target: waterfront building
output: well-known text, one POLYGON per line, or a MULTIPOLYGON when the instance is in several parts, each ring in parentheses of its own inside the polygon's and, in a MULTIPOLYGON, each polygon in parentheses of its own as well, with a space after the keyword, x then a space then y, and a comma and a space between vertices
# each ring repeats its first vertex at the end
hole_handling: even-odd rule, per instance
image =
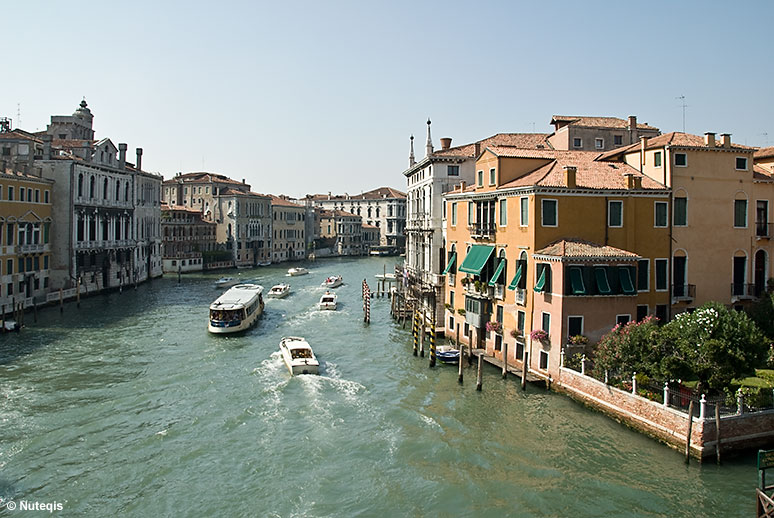
POLYGON ((738 307, 744 306, 765 292, 767 279, 772 276, 771 207, 774 191, 770 168, 766 168, 766 150, 756 154, 756 149, 733 143, 730 134, 722 134, 718 140, 713 132, 702 136, 673 132, 653 138, 643 138, 641 143, 607 153, 602 157, 608 160, 619 160, 670 188, 673 194, 671 206, 659 213, 660 223, 670 228, 671 246, 667 259, 672 314, 690 310, 710 300, 738 307))
POLYGON ((548 142, 553 149, 562 150, 604 151, 638 143, 643 136, 648 138, 657 136, 661 133, 658 128, 642 123, 637 123, 637 116, 629 116, 627 120, 614 117, 584 116, 565 116, 555 115, 550 119, 555 131, 548 138, 548 142))
POLYGON ((446 309, 443 313, 445 332, 501 358, 507 341, 509 363, 519 362, 528 351, 530 369, 544 376, 557 375, 562 353, 582 350, 569 341, 571 336, 583 335, 593 343, 614 326, 652 314, 667 319, 669 296, 665 266, 669 256, 669 229, 660 218, 663 208, 669 204, 669 189, 624 163, 613 164, 596 159, 598 152, 527 149, 505 146, 487 146, 475 163, 475 184, 462 183, 444 196, 446 238, 444 264, 446 309), (546 336, 530 338, 531 331, 544 331, 546 336))
POLYGON ((10 313, 14 302, 24 302, 26 307, 34 303, 45 302, 45 297, 49 290, 51 257, 52 194, 53 182, 28 173, 17 171, 5 166, 0 172, 0 304, 10 313))
POLYGON ((272 260, 271 251, 273 218, 273 201, 271 196, 229 188, 218 192, 214 199, 215 213, 222 216, 216 220, 217 226, 217 239, 219 243, 224 243, 225 249, 231 252, 232 258, 236 266, 254 266, 259 263, 272 260))
POLYGON ((161 208, 161 224, 163 240, 163 272, 170 273, 197 271, 202 271, 204 266, 204 252, 213 252, 217 249, 216 232, 216 223, 205 220, 200 210, 182 206, 171 206, 165 203, 161 208))
POLYGON ((320 239, 316 248, 321 255, 331 254, 336 255, 360 255, 367 252, 363 246, 363 225, 361 216, 341 210, 321 210, 319 216, 320 239))
POLYGON ((366 225, 372 225, 378 228, 380 233, 378 245, 398 251, 402 251, 405 247, 406 205, 406 194, 390 187, 381 187, 360 194, 352 195, 346 193, 342 195, 322 194, 307 195, 303 200, 327 210, 339 210, 360 216, 366 225))
POLYGON ((271 260, 277 262, 304 260, 307 256, 305 223, 307 212, 306 207, 291 201, 286 197, 270 195, 272 216, 272 237, 271 260))
POLYGON ((381 245, 381 237, 380 228, 374 225, 370 225, 366 223, 361 223, 361 241, 363 254, 368 254, 371 250, 375 249, 381 245))
POLYGON ((251 187, 244 179, 240 182, 220 174, 208 172, 191 172, 189 173, 179 173, 173 177, 163 182, 162 199, 164 203, 196 209, 201 211, 205 219, 217 222, 222 221, 229 207, 217 202, 217 196, 228 189, 243 192, 250 192, 251 187))

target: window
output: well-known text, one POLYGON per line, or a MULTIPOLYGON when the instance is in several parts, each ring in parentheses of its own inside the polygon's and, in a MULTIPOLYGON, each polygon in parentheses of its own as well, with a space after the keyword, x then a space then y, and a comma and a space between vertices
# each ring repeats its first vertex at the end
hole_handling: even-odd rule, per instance
POLYGON ((544 312, 542 312, 542 316, 541 320, 542 330, 546 332, 548 334, 550 334, 550 325, 551 317, 550 313, 544 312))
POLYGON ((736 157, 736 170, 747 170, 747 158, 745 157, 736 157))
POLYGON ((474 222, 475 208, 475 204, 471 201, 467 202, 468 209, 467 225, 472 225, 474 222))
POLYGON ((503 318, 504 310, 502 305, 497 305, 496 310, 496 321, 501 324, 503 323, 503 318))
POLYGON ((548 368, 549 359, 549 355, 548 351, 544 350, 540 350, 539 353, 539 368, 542 370, 547 370, 548 368))
POLYGON ((26 189, 22 187, 20 187, 19 190, 19 201, 25 201, 25 197, 26 189))
POLYGON ((541 202, 541 222, 543 227, 554 227, 558 226, 557 208, 558 200, 548 199, 543 199, 541 202))
POLYGON ((687 226, 687 198, 683 197, 674 197, 673 214, 673 222, 674 226, 687 226))
POLYGON ((629 314, 622 314, 616 316, 616 324, 623 326, 624 325, 628 323, 631 319, 631 315, 629 314))
POLYGON ((604 139, 600 138, 596 138, 595 141, 595 148, 598 149, 603 149, 604 147, 604 139))
POLYGON ((648 305, 637 305, 636 312, 637 310, 636 316, 636 320, 639 322, 646 318, 649 312, 649 308, 648 305))
POLYGON ((667 317, 667 313, 668 305, 656 305, 655 312, 655 316, 658 320, 659 324, 663 324, 666 323, 667 317))
POLYGON ((39 203, 40 201, 40 191, 41 190, 37 189, 35 191, 35 203, 39 203))
POLYGON ((483 185, 484 179, 483 181, 484 176, 484 172, 482 170, 477 172, 477 185, 480 187, 484 186, 483 185))
POLYGON ((50 202, 50 191, 46 190, 45 192, 44 190, 44 202, 45 204, 49 204, 50 202))
POLYGON ((568 316, 568 337, 571 337, 583 334, 583 326, 584 316, 568 316))
POLYGON ((13 259, 9 259, 7 260, 6 269, 6 274, 9 275, 13 274, 13 259))
POLYGON ((747 224, 747 200, 735 200, 734 205, 734 228, 746 228, 747 224))
POLYGON ((608 227, 623 227, 623 201, 608 201, 608 227))
POLYGON ((14 199, 14 187, 12 186, 8 186, 8 199, 9 201, 13 201, 14 199))
POLYGON ((655 259, 656 281, 656 291, 666 291, 668 286, 667 278, 668 270, 668 259, 655 259))
POLYGON ((495 185, 495 176, 496 178, 495 170, 493 167, 489 172, 489 185, 495 185))
POLYGON ((614 135, 614 145, 617 146, 621 146, 623 142, 622 141, 622 135, 614 135))
POLYGON ((573 141, 573 147, 577 148, 581 148, 582 146, 582 139, 580 138, 574 138, 573 141))
POLYGON ((459 166, 457 165, 447 165, 447 176, 459 176, 459 166))
POLYGON ((457 222, 457 204, 458 203, 454 202, 451 205, 451 224, 452 226, 456 226, 457 222))
POLYGON ((638 282, 637 280, 638 291, 649 291, 649 266, 650 262, 649 259, 643 259, 638 261, 638 282))
POLYGON ((674 158, 675 166, 680 167, 686 167, 687 165, 687 157, 686 153, 675 153, 674 158))
POLYGON ((517 314, 517 329, 523 334, 525 327, 525 323, 526 315, 524 311, 518 309, 517 314))
POLYGON ((526 197, 520 197, 520 226, 524 227, 528 226, 529 222, 529 215, 528 211, 529 207, 529 199, 526 197))
POLYGON ((668 202, 654 202, 654 227, 658 228, 662 228, 667 227, 668 219, 668 202))
POLYGON ((654 153, 654 167, 659 168, 662 166, 662 151, 658 151, 654 153))
POLYGON ((501 199, 499 202, 499 222, 500 226, 507 226, 507 199, 501 199))
POLYGON ((547 263, 539 263, 536 268, 537 281, 533 289, 537 293, 551 293, 551 266, 547 263))

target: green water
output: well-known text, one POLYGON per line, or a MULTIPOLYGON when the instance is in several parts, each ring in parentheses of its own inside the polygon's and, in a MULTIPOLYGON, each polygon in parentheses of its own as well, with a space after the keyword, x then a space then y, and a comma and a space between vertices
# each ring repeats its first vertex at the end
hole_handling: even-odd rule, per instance
MULTIPOLYGON (((482 393, 475 391, 475 371, 468 369, 464 385, 457 384, 456 366, 429 368, 427 358, 412 357, 409 331, 390 321, 388 299, 373 299, 371 326, 362 324, 360 283, 393 264, 383 258, 309 262, 310 276, 288 278, 283 275, 290 265, 239 271, 242 279, 255 279, 267 289, 280 281, 290 281, 293 292, 285 300, 269 300, 257 327, 239 337, 212 336, 206 332, 207 305, 218 295, 212 283, 219 275, 170 276, 132 290, 82 300, 81 307, 47 308, 20 334, 0 335, 0 498, 64 504, 57 516, 273 516, 281 517, 422 516, 642 516, 753 516, 756 472, 753 456, 730 460, 722 466, 685 464, 680 454, 562 396, 531 386, 523 393, 515 377, 503 382, 497 369, 485 368, 482 393), (323 375, 290 377, 277 351, 283 335, 305 335, 321 361, 323 375), (313 307, 324 290, 318 285, 329 274, 342 274, 346 284, 338 289, 340 311, 320 312, 313 307)), ((50 516, 48 512, 1 511, 0 516, 50 516)))

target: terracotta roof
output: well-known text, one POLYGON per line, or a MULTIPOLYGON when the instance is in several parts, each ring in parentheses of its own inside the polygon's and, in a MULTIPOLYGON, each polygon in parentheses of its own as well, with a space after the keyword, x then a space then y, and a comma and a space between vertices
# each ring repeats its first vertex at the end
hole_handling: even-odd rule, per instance
POLYGON ((0 132, 0 140, 27 140, 39 143, 42 143, 42 140, 38 138, 34 135, 30 133, 18 128, 7 132, 0 132))
POLYGON ((499 157, 535 158, 543 158, 552 159, 556 157, 558 151, 551 149, 526 149, 510 146, 489 146, 486 148, 499 157))
POLYGON ((286 199, 273 195, 267 195, 272 199, 271 203, 273 206, 277 206, 290 207, 302 209, 304 208, 303 206, 292 202, 286 199))
POLYGON ((769 146, 771 147, 766 147, 758 149, 755 153, 754 156, 755 159, 764 158, 774 158, 774 146, 769 146))
MULTIPOLYGON (((720 150, 727 149, 722 146, 720 139, 716 139, 716 143, 714 148, 707 147, 703 136, 696 135, 679 132, 672 132, 648 139, 646 146, 647 150, 669 146, 671 147, 710 150, 715 149, 720 150)), ((620 155, 639 150, 642 142, 605 152, 600 155, 600 160, 605 160, 620 155)), ((729 149, 740 151, 751 151, 758 148, 732 143, 729 149)))
POLYGON ((353 217, 362 219, 361 216, 348 212, 340 210, 322 210, 319 214, 321 218, 342 217, 353 217))
POLYGON ((324 201, 331 200, 342 201, 353 200, 376 199, 380 199, 385 197, 384 194, 388 198, 406 198, 406 194, 391 187, 382 187, 359 194, 352 195, 348 194, 326 195, 328 194, 307 194, 302 200, 324 201))
POLYGON ((161 211, 180 211, 192 213, 196 213, 201 215, 202 211, 200 210, 185 206, 177 205, 162 204, 160 208, 161 211))
POLYGON ((10 176, 14 177, 20 180, 30 180, 36 182, 52 184, 54 183, 54 180, 45 178, 31 174, 15 170, 11 167, 6 166, 4 170, 0 169, 0 175, 10 176))
MULTIPOLYGON (((628 120, 615 117, 578 116, 566 116, 554 115, 551 120, 552 125, 563 122, 569 125, 588 127, 599 127, 606 128, 627 129, 629 126, 628 120)), ((637 123, 637 129, 652 130, 658 131, 660 129, 652 126, 645 123, 637 123)))
POLYGON ((379 227, 372 225, 366 224, 368 223, 363 223, 362 226, 365 229, 372 229, 379 230, 379 227))
POLYGON ((191 172, 178 175, 162 182, 166 184, 176 184, 181 180, 185 183, 214 182, 241 185, 247 185, 220 174, 208 172, 191 172))
POLYGON ((441 157, 446 156, 475 157, 476 144, 479 144, 479 152, 483 151, 486 147, 497 146, 511 146, 524 149, 542 149, 540 148, 552 149, 547 140, 550 135, 543 133, 499 133, 473 143, 450 148, 446 150, 435 150, 432 155, 441 157))
POLYGON ((643 190, 656 190, 665 189, 665 186, 646 176, 627 164, 618 162, 608 162, 596 160, 599 153, 582 151, 552 151, 554 158, 547 164, 539 167, 533 171, 505 184, 499 188, 525 187, 530 186, 559 187, 565 187, 564 166, 576 166, 576 184, 577 188, 612 190, 628 190, 627 174, 641 179, 643 190))
POLYGON ((556 241, 539 250, 535 251, 534 255, 538 255, 581 259, 585 258, 592 259, 599 258, 622 259, 639 259, 638 255, 634 253, 610 246, 601 245, 575 238, 569 238, 556 241))
POLYGON ((94 145, 96 141, 91 140, 75 139, 52 139, 52 146, 55 147, 64 149, 83 148, 85 147, 90 148, 94 145))
POLYGON ((758 165, 753 165, 753 180, 770 181, 774 181, 774 173, 758 165))

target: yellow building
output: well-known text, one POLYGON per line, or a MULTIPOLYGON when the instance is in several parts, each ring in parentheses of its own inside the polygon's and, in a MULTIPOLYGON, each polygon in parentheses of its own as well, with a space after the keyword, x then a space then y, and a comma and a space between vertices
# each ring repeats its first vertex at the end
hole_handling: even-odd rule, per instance
POLYGON ((0 288, 0 304, 9 312, 13 303, 24 302, 26 308, 35 303, 44 303, 49 289, 49 278, 51 259, 50 230, 52 219, 52 191, 53 181, 7 169, 0 173, 0 220, 2 231, 0 235, 0 270, 2 274, 2 282, 0 288))
POLYGON ((739 307, 765 292, 766 280, 771 277, 771 259, 772 251, 770 206, 774 197, 774 184, 771 177, 771 161, 764 152, 757 153, 759 168, 754 167, 755 148, 732 143, 730 134, 723 134, 719 140, 714 133, 706 133, 704 137, 682 133, 671 133, 644 140, 639 144, 605 154, 607 159, 623 159, 625 163, 671 188, 673 197, 671 209, 664 216, 671 229, 671 251, 670 288, 673 314, 696 307, 708 301, 716 301, 739 307))
POLYGON ((445 332, 500 358, 507 342, 509 363, 521 361, 525 352, 529 353, 530 368, 547 376, 557 372, 563 352, 578 351, 569 341, 569 336, 583 335, 593 343, 618 323, 653 315, 667 320, 669 299, 667 276, 669 252, 669 229, 657 216, 669 202, 669 189, 624 163, 612 163, 596 160, 600 153, 579 151, 526 150, 503 146, 488 147, 476 161, 475 186, 461 185, 445 196, 445 218, 447 261, 445 332), (545 330, 546 339, 530 339, 531 331, 545 330))

